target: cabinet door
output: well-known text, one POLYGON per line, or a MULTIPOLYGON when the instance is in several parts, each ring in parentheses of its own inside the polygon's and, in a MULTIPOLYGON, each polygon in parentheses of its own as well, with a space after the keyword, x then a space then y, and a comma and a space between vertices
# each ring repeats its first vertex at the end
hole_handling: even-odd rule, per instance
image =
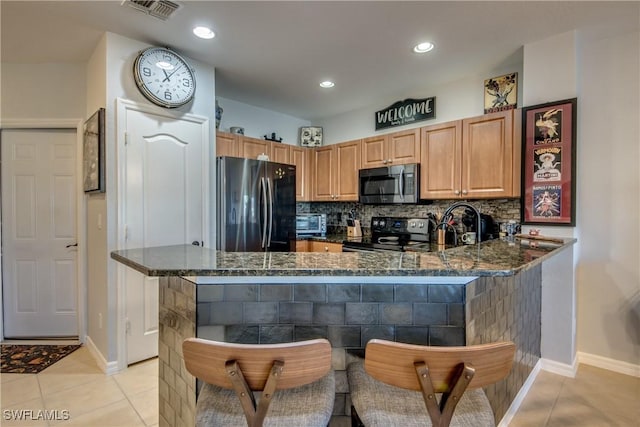
POLYGON ((309 161, 311 150, 309 149, 290 145, 290 162, 296 166, 296 201, 310 201, 309 188, 310 166, 309 161))
POLYGON ((334 201, 334 195, 333 186, 335 170, 334 149, 331 145, 326 147, 318 148, 313 150, 312 154, 313 158, 312 167, 312 178, 311 182, 312 190, 312 201, 334 201))
POLYGON ((275 142, 271 142, 271 153, 270 160, 274 162, 280 163, 291 164, 290 153, 290 148, 289 150, 290 145, 282 143, 275 142))
POLYGON ((462 135, 462 121, 456 121, 438 125, 423 127, 421 131, 420 166, 420 198, 425 199, 450 199, 459 197, 460 193, 461 179, 462 135))
POLYGON ((366 138, 362 140, 362 146, 361 165, 362 169, 384 166, 388 157, 386 147, 387 145, 388 135, 380 135, 378 136, 366 138))
POLYGON ((361 146, 361 141, 357 140, 335 145, 336 167, 334 190, 337 201, 358 201, 358 172, 360 168, 361 146))
POLYGON ((217 131, 216 134, 216 156, 223 156, 238 157, 239 153, 237 152, 239 151, 237 135, 229 133, 217 131))
POLYGON ((342 244, 338 243, 326 242, 317 241, 311 240, 313 241, 309 241, 310 246, 309 251, 312 252, 342 252, 342 244))
POLYGON ((461 196, 465 198, 484 198, 511 197, 513 193, 513 166, 514 162, 513 137, 513 110, 500 112, 463 120, 462 147, 463 152, 462 167, 462 181, 461 196))
POLYGON ((242 136, 239 137, 240 145, 240 157, 253 159, 257 159, 258 155, 264 154, 271 157, 271 149, 270 142, 265 140, 261 140, 256 138, 242 136))
POLYGON ((420 156, 420 129, 413 129, 391 134, 388 139, 387 157, 387 163, 392 165, 401 164, 418 163, 420 156))
POLYGON ((298 252, 309 252, 309 241, 305 240, 297 240, 295 244, 295 251, 298 252))

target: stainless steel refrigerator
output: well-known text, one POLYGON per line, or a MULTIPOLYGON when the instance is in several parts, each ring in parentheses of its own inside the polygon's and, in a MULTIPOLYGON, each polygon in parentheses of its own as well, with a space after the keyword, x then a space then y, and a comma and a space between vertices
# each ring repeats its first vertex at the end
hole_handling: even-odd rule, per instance
POLYGON ((230 157, 217 157, 217 249, 225 251, 250 252, 269 251, 295 251, 296 183, 295 175, 296 169, 294 165, 230 157))

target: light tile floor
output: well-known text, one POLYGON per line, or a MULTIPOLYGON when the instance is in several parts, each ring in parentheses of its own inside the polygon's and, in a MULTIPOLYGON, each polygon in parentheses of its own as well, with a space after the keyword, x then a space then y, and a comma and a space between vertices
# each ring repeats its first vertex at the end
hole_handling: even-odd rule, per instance
MULTIPOLYGON (((36 426, 131 427, 158 426, 158 387, 157 383, 158 363, 156 359, 133 365, 123 373, 107 376, 101 372, 88 350, 84 347, 38 374, 1 374, 0 406, 2 410, 0 426, 36 426), (19 421, 11 418, 12 410, 24 410, 31 409, 36 416, 39 410, 58 411, 58 418, 64 418, 64 411, 68 411, 70 420, 33 420, 19 421)), ((541 371, 512 422, 511 427, 579 426, 583 427, 640 426, 640 379, 581 364, 576 378, 572 379, 541 371)), ((330 427, 350 427, 349 417, 334 417, 330 427)))
POLYGON ((63 359, 37 374, 0 374, 1 391, 0 396, 0 405, 1 409, 0 426, 50 426, 141 427, 158 425, 158 360, 154 359, 130 366, 126 371, 109 376, 105 376, 86 347, 82 347, 63 359), (21 411, 22 416, 30 419, 16 420, 17 410, 32 410, 31 414, 21 411), (51 419, 41 419, 46 416, 51 419))

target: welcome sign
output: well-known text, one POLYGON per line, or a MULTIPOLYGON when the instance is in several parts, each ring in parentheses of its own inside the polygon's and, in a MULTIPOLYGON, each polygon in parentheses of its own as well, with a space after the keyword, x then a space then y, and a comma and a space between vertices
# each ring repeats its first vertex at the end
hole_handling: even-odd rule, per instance
POLYGON ((386 108, 376 112, 375 115, 376 130, 397 126, 401 126, 415 122, 435 118, 435 97, 420 99, 406 99, 395 103, 386 108))

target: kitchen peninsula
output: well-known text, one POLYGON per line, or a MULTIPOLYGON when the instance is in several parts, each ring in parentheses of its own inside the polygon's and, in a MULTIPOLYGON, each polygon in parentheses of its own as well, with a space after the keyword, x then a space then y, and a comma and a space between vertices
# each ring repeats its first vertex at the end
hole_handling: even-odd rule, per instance
POLYGON ((175 426, 193 426, 196 396, 196 382, 184 369, 181 351, 182 339, 194 336, 225 341, 248 343, 274 343, 324 337, 332 341, 333 365, 336 372, 336 400, 333 414, 346 415, 350 412, 345 368, 351 359, 361 354, 368 339, 381 338, 428 345, 465 345, 504 340, 513 340, 518 348, 510 377, 486 390, 497 420, 501 419, 540 358, 542 267, 545 262, 573 245, 575 239, 567 239, 558 248, 531 248, 516 241, 496 240, 434 252, 350 253, 233 253, 186 245, 123 250, 112 252, 112 258, 146 275, 160 277, 160 424, 175 426))

